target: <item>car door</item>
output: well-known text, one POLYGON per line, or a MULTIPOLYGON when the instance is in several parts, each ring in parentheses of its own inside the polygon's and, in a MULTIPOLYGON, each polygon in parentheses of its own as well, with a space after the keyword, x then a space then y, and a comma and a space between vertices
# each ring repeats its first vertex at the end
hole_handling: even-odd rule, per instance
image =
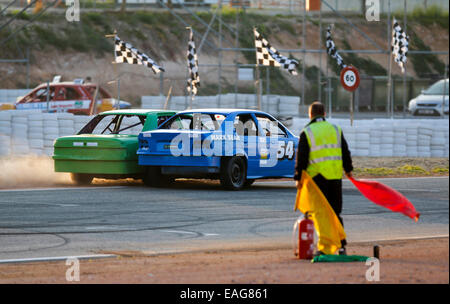
POLYGON ((261 163, 261 170, 264 170, 264 174, 267 176, 279 177, 284 176, 291 176, 293 173, 295 161, 295 148, 296 144, 294 139, 290 137, 286 129, 275 119, 265 114, 255 114, 258 124, 258 128, 260 132, 260 138, 259 142, 261 146, 265 144, 268 154, 266 163, 261 163))
POLYGON ((234 130, 236 137, 236 152, 241 155, 241 149, 247 156, 247 178, 253 178, 260 177, 259 167, 259 163, 261 159, 261 156, 258 150, 258 131, 256 122, 255 118, 252 114, 248 113, 243 113, 235 116, 234 123, 234 130))
POLYGON ((54 101, 55 93, 55 88, 51 86, 48 95, 47 86, 42 86, 34 91, 29 95, 25 97, 23 102, 20 103, 20 107, 17 106, 18 109, 34 109, 45 110, 49 109, 51 112, 51 106, 54 101), (48 98, 48 103, 46 102, 48 98))

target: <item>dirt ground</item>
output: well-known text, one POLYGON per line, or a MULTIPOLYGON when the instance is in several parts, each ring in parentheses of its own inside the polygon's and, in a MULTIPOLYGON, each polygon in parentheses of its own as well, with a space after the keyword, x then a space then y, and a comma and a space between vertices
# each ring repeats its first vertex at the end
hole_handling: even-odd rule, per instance
MULTIPOLYGON (((366 273, 372 265, 367 265, 363 262, 339 263, 312 263, 308 260, 297 260, 291 248, 273 248, 253 250, 249 249, 220 251, 208 251, 152 256, 143 256, 138 253, 128 253, 119 257, 91 260, 80 260, 80 284, 99 283, 179 283, 225 284, 308 283, 401 283, 449 284, 449 238, 438 238, 436 239, 412 240, 379 242, 380 250, 380 281, 366 281, 366 273)), ((15 264, 0 264, 0 283, 66 283, 66 273, 71 266, 66 266, 65 261, 52 262, 15 264)), ((374 243, 358 243, 348 245, 348 254, 372 256, 374 243)))

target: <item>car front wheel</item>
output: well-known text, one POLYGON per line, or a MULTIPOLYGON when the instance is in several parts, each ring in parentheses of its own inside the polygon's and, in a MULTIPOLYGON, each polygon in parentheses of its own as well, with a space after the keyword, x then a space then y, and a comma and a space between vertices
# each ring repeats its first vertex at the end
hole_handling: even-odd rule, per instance
POLYGON ((244 158, 235 156, 234 157, 222 159, 220 175, 220 180, 221 184, 225 189, 232 190, 241 190, 245 186, 246 180, 246 164, 244 158))

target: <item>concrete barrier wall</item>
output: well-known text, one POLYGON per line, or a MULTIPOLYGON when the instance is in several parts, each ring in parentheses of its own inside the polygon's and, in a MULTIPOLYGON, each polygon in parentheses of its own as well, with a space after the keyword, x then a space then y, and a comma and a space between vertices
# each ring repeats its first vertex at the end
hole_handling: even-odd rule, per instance
MULTIPOLYGON (((449 127, 448 120, 442 119, 407 119, 395 120, 387 119, 355 120, 352 127, 348 119, 332 119, 329 121, 341 126, 353 156, 390 157, 449 157, 449 127)), ((12 110, 8 111, 0 111, 0 156, 33 154, 38 155, 53 155, 53 142, 57 137, 76 134, 92 117, 75 115, 68 113, 42 113, 34 111, 25 111, 12 110)), ((294 117, 290 129, 297 136, 309 120, 294 117)))

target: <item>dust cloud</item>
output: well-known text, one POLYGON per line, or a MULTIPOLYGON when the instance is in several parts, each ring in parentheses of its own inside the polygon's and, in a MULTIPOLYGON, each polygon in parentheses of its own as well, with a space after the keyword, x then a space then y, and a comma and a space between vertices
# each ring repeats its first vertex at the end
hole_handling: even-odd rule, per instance
POLYGON ((58 173, 54 172, 54 162, 52 158, 48 156, 41 156, 24 155, 20 156, 0 157, 0 189, 15 189, 31 187, 41 187, 64 186, 68 186, 72 184, 69 173, 58 173))

